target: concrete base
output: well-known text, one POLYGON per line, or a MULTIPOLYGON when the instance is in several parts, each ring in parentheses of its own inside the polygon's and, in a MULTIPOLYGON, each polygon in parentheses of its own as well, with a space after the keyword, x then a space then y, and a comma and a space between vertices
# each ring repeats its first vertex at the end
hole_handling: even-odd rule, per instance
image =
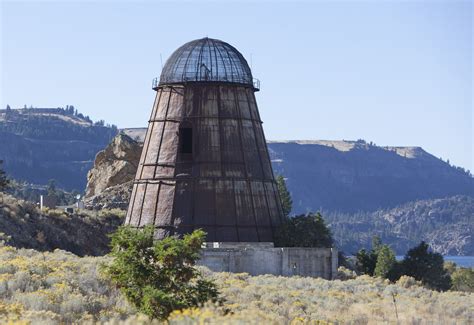
POLYGON ((201 258, 197 264, 203 265, 216 272, 248 273, 254 275, 270 274, 284 276, 292 276, 296 275, 303 276, 319 277, 327 279, 333 279, 337 274, 338 254, 337 249, 333 248, 309 248, 291 247, 277 248, 273 247, 273 243, 217 243, 207 243, 201 252, 201 258))

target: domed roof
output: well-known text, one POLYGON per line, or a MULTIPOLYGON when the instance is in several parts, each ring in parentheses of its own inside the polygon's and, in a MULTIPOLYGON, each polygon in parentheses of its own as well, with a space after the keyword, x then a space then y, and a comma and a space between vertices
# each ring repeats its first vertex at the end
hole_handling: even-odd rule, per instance
POLYGON ((229 44, 220 40, 208 38, 207 37, 186 43, 180 47, 169 57, 164 66, 160 78, 160 84, 166 84, 187 82, 202 81, 227 82, 231 83, 248 84, 253 86, 253 80, 250 68, 247 62, 241 53, 235 48, 229 44))

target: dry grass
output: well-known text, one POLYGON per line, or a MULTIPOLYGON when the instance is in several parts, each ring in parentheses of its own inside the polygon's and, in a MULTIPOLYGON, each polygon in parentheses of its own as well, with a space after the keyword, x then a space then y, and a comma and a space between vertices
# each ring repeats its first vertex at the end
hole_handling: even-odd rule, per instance
MULTIPOLYGON (((474 322, 474 294, 458 292, 435 292, 419 286, 413 279, 405 277, 396 284, 391 284, 384 280, 363 276, 345 281, 296 277, 252 276, 246 274, 214 273, 202 267, 203 272, 217 282, 226 301, 223 307, 210 306, 174 312, 169 319, 169 324, 325 324, 329 323, 356 324, 397 323, 397 311, 399 324, 468 324, 474 322)), ((0 323, 19 321, 50 324, 71 323, 144 324, 151 323, 145 316, 136 314, 115 288, 99 275, 98 264, 107 262, 107 257, 81 257, 63 251, 45 252, 0 246, 0 323)))

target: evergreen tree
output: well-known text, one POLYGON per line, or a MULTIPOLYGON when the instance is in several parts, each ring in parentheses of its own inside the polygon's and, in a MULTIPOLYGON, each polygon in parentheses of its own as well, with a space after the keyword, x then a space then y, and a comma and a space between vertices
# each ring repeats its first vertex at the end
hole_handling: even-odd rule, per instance
POLYGON ((389 274, 396 262, 395 254, 391 248, 387 245, 381 245, 378 250, 376 265, 374 271, 374 275, 380 277, 384 278, 388 278, 389 274))
POLYGON ((50 179, 48 182, 47 189, 47 195, 51 197, 56 197, 57 192, 56 189, 56 183, 54 179, 50 179))
POLYGON ((372 276, 374 275, 377 263, 378 257, 379 252, 383 245, 379 236, 372 236, 372 248, 369 252, 364 249, 359 250, 356 254, 356 268, 358 272, 372 276))
POLYGON ((290 192, 288 191, 284 177, 282 175, 278 175, 276 179, 278 189, 282 206, 282 209, 285 217, 287 217, 290 215, 292 208, 292 200, 290 192))
POLYGON ((275 235, 274 241, 275 246, 282 247, 332 247, 333 241, 332 235, 329 228, 326 225, 320 213, 315 214, 301 215, 286 219, 284 223, 279 228, 275 235))
POLYGON ((3 160, 0 160, 0 191, 2 191, 6 189, 6 188, 9 184, 9 180, 7 179, 5 171, 2 168, 3 160))
POLYGON ((402 265, 403 274, 410 276, 421 282, 425 285, 433 289, 444 291, 450 289, 452 281, 448 272, 444 267, 444 260, 442 255, 438 253, 430 252, 428 244, 427 245, 423 240, 419 245, 409 250, 405 256, 402 265))

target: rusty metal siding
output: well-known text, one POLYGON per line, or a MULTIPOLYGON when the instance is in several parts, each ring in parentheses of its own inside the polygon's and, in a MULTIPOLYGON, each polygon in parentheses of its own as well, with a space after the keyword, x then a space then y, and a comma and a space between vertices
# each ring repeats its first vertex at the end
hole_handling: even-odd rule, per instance
POLYGON ((207 241, 272 241, 274 230, 282 222, 282 212, 254 94, 253 89, 240 85, 204 83, 191 83, 182 85, 167 85, 159 87, 153 108, 127 215, 126 224, 141 226, 154 223, 157 229, 156 238, 176 234, 183 234, 202 227, 208 234, 207 241), (192 128, 193 146, 192 161, 182 161, 179 153, 179 128, 182 123, 192 128))
POLYGON ((167 227, 172 226, 172 211, 174 198, 175 188, 175 182, 161 182, 159 194, 157 198, 158 199, 156 211, 155 225, 159 227, 167 227))
POLYGON ((159 191, 159 183, 148 183, 145 193, 140 225, 147 225, 154 224, 155 215, 156 211, 156 204, 159 191))

